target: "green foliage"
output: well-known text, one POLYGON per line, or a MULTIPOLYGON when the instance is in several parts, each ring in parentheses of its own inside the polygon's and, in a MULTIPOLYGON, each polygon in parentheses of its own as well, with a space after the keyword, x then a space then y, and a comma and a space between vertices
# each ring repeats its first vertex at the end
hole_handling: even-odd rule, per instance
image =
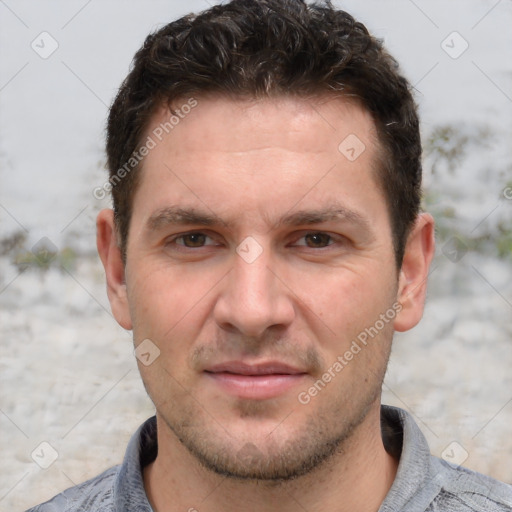
POLYGON ((422 198, 422 209, 430 213, 434 218, 436 226, 436 239, 440 241, 448 240, 454 233, 454 227, 456 219, 456 210, 451 206, 443 205, 440 200, 441 194, 433 190, 424 190, 422 198))
POLYGON ((29 250, 27 247, 27 233, 21 230, 11 234, 0 240, 0 257, 6 257, 20 271, 24 271, 29 269, 44 272, 51 268, 56 268, 70 270, 74 269, 78 260, 79 255, 72 247, 66 246, 61 249, 57 248, 48 238, 43 238, 29 250))
POLYGON ((0 240, 0 256, 4 256, 8 255, 14 251, 20 250, 26 242, 27 235, 25 231, 17 231, 12 234, 0 240))
POLYGON ((467 154, 468 146, 473 145, 482 146, 486 144, 490 134, 488 130, 484 128, 477 129, 472 132, 452 125, 440 125, 435 128, 425 142, 424 145, 425 156, 432 158, 432 171, 434 175, 438 169, 440 163, 445 163, 449 171, 453 172, 462 161, 467 154))
MULTIPOLYGON (((447 191, 442 189, 439 181, 435 179, 432 187, 423 191, 422 208, 432 214, 436 222, 436 239, 441 246, 453 237, 463 239, 468 251, 497 255, 500 259, 508 258, 512 259, 512 219, 501 221, 496 224, 487 224, 480 227, 477 235, 472 232, 464 233, 460 231, 460 223, 457 217, 457 210, 450 203, 461 199, 447 197, 447 191)), ((434 128, 424 143, 425 154, 434 174, 441 168, 453 173, 470 151, 485 145, 490 137, 490 133, 488 129, 480 127, 470 129, 451 125, 441 125, 434 128)), ((512 181, 508 181, 504 188, 512 189, 512 181)))
POLYGON ((71 269, 75 266, 77 258, 77 253, 73 249, 69 247, 64 247, 60 252, 57 259, 59 266, 67 269, 71 269))
POLYGON ((15 255, 13 262, 20 272, 29 269, 45 272, 51 267, 63 269, 72 269, 76 263, 77 258, 77 254, 72 248, 66 247, 61 250, 56 250, 50 247, 39 247, 34 251, 22 251, 15 255))
POLYGON ((498 227, 498 235, 496 238, 496 244, 498 252, 498 256, 501 258, 507 258, 512 259, 512 221, 508 221, 508 225, 504 222, 500 222, 497 227, 498 227))

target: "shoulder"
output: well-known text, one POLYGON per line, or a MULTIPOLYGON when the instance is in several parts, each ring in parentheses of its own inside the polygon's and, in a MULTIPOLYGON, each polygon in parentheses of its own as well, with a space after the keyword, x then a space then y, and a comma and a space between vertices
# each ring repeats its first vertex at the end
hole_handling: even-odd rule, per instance
POLYGON ((101 474, 89 480, 74 487, 68 489, 59 494, 49 501, 30 509, 25 512, 111 512, 114 510, 113 505, 113 492, 115 479, 121 466, 114 466, 101 474))
POLYGON ((436 476, 440 479, 441 489, 429 508, 427 512, 435 512, 439 511, 448 512, 512 512, 512 486, 504 483, 482 474, 472 471, 461 466, 455 466, 435 457, 431 457, 436 476))
POLYGON ((26 512, 113 512, 117 510, 151 511, 145 492, 141 468, 156 458, 157 450, 156 419, 152 417, 142 424, 129 441, 122 464, 113 467, 92 479, 68 489, 47 502, 30 509, 26 512))

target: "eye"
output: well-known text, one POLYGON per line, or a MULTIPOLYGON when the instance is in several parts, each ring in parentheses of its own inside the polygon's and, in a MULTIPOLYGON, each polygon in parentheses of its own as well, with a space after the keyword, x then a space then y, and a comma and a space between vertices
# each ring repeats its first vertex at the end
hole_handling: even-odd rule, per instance
POLYGON ((200 232, 191 232, 193 233, 188 233, 177 236, 169 241, 168 244, 175 244, 175 245, 187 248, 200 248, 205 246, 218 245, 213 239, 204 233, 200 232))
POLYGON ((294 245, 299 246, 305 246, 311 248, 323 248, 328 246, 333 243, 333 237, 327 233, 319 232, 314 233, 309 233, 300 238, 294 245))

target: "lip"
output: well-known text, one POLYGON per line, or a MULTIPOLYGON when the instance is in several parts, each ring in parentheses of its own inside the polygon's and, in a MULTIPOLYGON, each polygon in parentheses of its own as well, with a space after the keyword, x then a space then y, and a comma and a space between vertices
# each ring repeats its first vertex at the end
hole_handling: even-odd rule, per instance
POLYGON ((280 396, 299 384, 307 374, 307 372, 281 362, 273 361, 251 364, 239 361, 232 361, 210 366, 204 370, 204 374, 225 392, 238 398, 257 400, 262 400, 274 398, 280 396))
POLYGON ((204 368, 206 372, 213 373, 229 373, 241 375, 252 376, 279 374, 286 374, 290 375, 307 373, 305 371, 284 363, 277 361, 266 361, 252 364, 240 361, 228 361, 204 368))

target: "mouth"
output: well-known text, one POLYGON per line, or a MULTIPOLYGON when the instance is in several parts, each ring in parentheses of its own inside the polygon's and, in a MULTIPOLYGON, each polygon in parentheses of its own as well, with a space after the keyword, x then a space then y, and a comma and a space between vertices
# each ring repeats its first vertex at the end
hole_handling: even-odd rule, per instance
POLYGON ((204 370, 205 376, 211 380, 223 391, 238 398, 257 400, 265 400, 280 396, 299 384, 308 375, 306 371, 280 362, 274 361, 252 364, 239 361, 232 361, 208 367, 204 370))

